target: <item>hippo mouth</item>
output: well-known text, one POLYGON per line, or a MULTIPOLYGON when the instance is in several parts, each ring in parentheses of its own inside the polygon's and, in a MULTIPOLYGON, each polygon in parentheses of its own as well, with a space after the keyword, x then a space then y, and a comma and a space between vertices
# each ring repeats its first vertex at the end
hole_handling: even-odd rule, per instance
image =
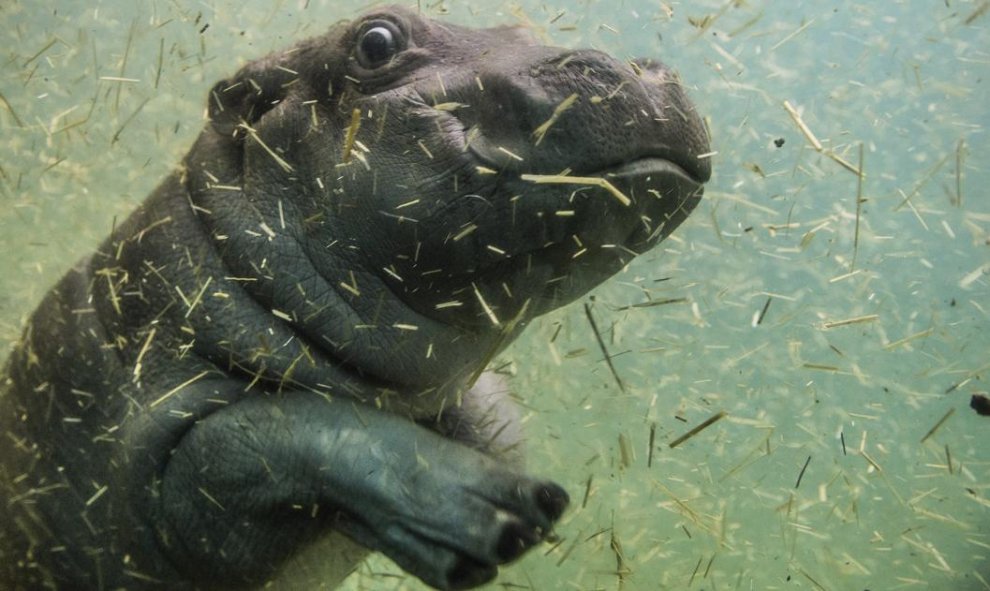
POLYGON ((646 156, 607 167, 590 175, 608 180, 618 179, 626 182, 622 184, 631 184, 639 180, 650 182, 655 177, 660 177, 670 175, 676 178, 693 192, 701 188, 707 179, 704 169, 697 165, 688 164, 687 159, 673 159, 668 156, 646 156))
MULTIPOLYGON (((591 218, 604 214, 610 217, 614 226, 630 228, 624 239, 610 233, 617 243, 641 252, 662 238, 683 221, 700 200, 705 182, 710 174, 708 168, 686 155, 659 155, 649 154, 634 159, 603 167, 589 173, 569 175, 520 175, 520 180, 540 184, 572 185, 562 191, 591 190, 597 194, 593 201, 605 200, 579 214, 591 218), (642 220, 655 228, 644 233, 642 227, 635 229, 629 226, 630 221, 639 227, 642 220)), ((593 227, 600 226, 600 221, 582 225, 584 230, 596 234, 593 227)), ((567 236, 565 232, 548 240, 547 244, 559 243, 567 236)), ((562 230, 572 230, 561 225, 562 230)))
MULTIPOLYGON (((619 161, 592 168, 584 167, 571 173, 574 177, 603 177, 608 175, 627 176, 673 173, 693 182, 696 186, 700 186, 709 180, 711 171, 706 161, 698 157, 664 147, 658 147, 633 156, 623 158, 619 161)), ((476 159, 478 164, 486 168, 508 172, 523 172, 522 159, 516 160, 506 151, 499 153, 499 149, 482 136, 466 144, 466 150, 476 159)))

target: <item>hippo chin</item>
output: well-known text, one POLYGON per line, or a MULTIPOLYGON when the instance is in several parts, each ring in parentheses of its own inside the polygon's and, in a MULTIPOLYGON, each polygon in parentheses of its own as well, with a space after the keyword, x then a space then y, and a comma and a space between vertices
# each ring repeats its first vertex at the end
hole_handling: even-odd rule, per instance
POLYGON ((543 47, 520 28, 473 29, 438 23, 401 8, 383 8, 246 66, 208 93, 209 121, 177 170, 92 254, 67 273, 38 307, 6 365, 0 388, 0 584, 7 589, 187 589, 259 587, 297 568, 302 557, 337 564, 345 575, 367 550, 379 551, 433 588, 462 590, 489 581, 505 565, 548 537, 569 501, 562 487, 524 472, 515 453, 521 438, 517 416, 497 377, 480 373, 489 359, 516 336, 528 319, 578 298, 670 234, 695 207, 709 174, 707 132, 671 71, 655 60, 619 61, 600 52, 543 47))

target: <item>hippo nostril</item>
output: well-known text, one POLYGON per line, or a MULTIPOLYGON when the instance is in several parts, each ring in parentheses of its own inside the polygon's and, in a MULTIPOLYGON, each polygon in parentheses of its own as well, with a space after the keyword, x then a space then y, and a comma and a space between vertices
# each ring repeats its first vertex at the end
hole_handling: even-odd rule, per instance
POLYGON ((517 522, 513 521, 506 524, 500 536, 496 550, 498 558, 500 562, 508 562, 514 560, 530 547, 539 542, 540 538, 534 531, 517 522))
POLYGON ((569 496, 565 490, 556 484, 548 483, 540 486, 536 493, 536 502, 547 517, 552 521, 557 520, 562 514, 569 503, 569 496))

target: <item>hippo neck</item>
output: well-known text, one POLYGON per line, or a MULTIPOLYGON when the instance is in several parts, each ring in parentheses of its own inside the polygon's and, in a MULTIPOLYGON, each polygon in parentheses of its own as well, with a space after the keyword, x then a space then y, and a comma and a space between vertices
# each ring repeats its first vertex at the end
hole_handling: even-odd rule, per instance
POLYGON ((241 331, 224 345, 235 350, 256 350, 258 334, 263 332, 292 335, 286 345, 292 352, 262 359, 248 355, 240 356, 248 372, 264 372, 277 380, 291 372, 292 381, 307 388, 325 389, 329 378, 316 358, 325 359, 337 372, 342 370, 362 386, 361 397, 374 396, 374 404, 421 416, 434 413, 453 402, 492 350, 511 341, 495 330, 474 331, 438 322, 405 305, 378 273, 361 266, 359 253, 352 253, 344 243, 322 234, 330 229, 314 229, 290 199, 255 198, 234 188, 204 190, 188 187, 198 219, 214 244, 221 266, 230 272, 226 279, 264 311, 264 325, 241 331))

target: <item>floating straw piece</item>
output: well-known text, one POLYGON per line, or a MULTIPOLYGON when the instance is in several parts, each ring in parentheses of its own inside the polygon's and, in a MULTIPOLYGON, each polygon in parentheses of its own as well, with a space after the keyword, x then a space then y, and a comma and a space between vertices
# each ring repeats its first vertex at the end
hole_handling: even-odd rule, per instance
POLYGON ((823 328, 828 329, 860 323, 871 322, 877 319, 880 316, 877 314, 868 314, 870 315, 865 315, 841 320, 828 322, 823 323, 823 328))
POLYGON ((669 444, 669 448, 674 448, 691 438, 727 415, 726 411, 719 411, 719 412, 707 419, 703 422, 669 444))
POLYGON ((578 98, 578 93, 573 93, 556 106, 553 112, 547 121, 540 125, 532 132, 532 136, 535 141, 535 145, 539 146, 552 125, 556 123, 560 116, 574 104, 578 98))
POLYGON ((353 108, 351 116, 351 121, 346 133, 342 155, 342 163, 349 163, 357 132, 360 127, 361 119, 361 111, 357 108, 353 108))
POLYGON ((538 184, 573 184, 595 186, 606 190, 610 193, 625 206, 630 206, 633 201, 606 179, 598 177, 584 177, 561 175, 523 174, 520 178, 525 181, 532 182, 538 184))
POLYGON ((608 351, 591 311, 590 305, 586 302, 584 305, 586 316, 592 329, 597 342, 601 350, 607 365, 620 391, 624 393, 625 391, 624 385, 612 361, 611 356, 608 351))
POLYGON ((955 411, 955 407, 952 407, 936 422, 934 426, 930 428, 928 432, 921 438, 920 443, 923 443, 933 436, 938 429, 950 418, 955 411))
POLYGON ((858 176, 862 176, 862 171, 830 149, 825 149, 818 139, 803 120, 795 108, 791 105, 789 101, 785 100, 783 105, 799 129, 814 149, 821 154, 833 160, 851 172, 858 176))

